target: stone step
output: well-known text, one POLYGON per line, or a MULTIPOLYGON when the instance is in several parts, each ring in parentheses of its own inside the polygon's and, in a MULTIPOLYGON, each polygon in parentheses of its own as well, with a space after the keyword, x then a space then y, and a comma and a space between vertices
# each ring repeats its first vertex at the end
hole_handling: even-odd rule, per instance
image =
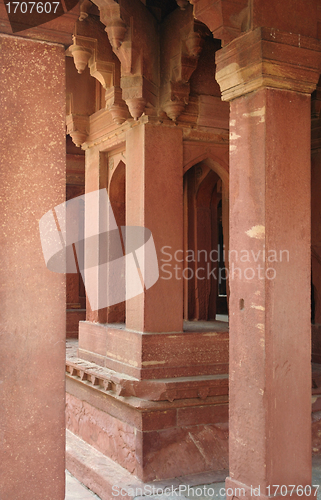
MULTIPOLYGON (((206 486, 218 489, 219 485, 216 483, 222 483, 225 479, 228 472, 227 470, 197 474, 166 480, 144 483, 81 439, 67 430, 66 433, 66 467, 68 471, 93 492, 99 496, 101 500, 111 500, 117 498, 117 496, 123 500, 134 500, 144 496, 162 500, 162 497, 167 500, 175 498, 187 499, 186 493, 192 494, 196 487, 206 486), (173 492, 173 495, 168 493, 173 492)), ((219 496, 214 495, 216 499, 220 500, 219 496)), ((195 498, 201 498, 198 494, 195 498)))

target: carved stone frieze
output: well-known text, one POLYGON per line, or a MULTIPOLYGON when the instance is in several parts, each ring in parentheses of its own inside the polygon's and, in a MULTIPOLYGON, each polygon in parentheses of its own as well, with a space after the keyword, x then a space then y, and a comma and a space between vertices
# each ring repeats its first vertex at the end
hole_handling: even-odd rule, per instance
POLYGON ((147 401, 167 401, 171 402, 182 399, 199 399, 203 400, 210 399, 217 399, 218 402, 222 403, 227 401, 228 389, 228 375, 217 377, 206 378, 192 377, 188 380, 145 380, 138 380, 102 367, 75 357, 72 357, 66 360, 66 372, 67 376, 90 385, 100 391, 113 393, 118 396, 125 397, 135 397, 147 401))

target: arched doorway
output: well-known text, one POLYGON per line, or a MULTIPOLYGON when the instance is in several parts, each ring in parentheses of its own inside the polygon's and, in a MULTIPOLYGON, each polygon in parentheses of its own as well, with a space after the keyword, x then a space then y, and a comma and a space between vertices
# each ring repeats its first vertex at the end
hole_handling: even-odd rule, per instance
POLYGON ((219 176, 220 171, 212 160, 206 159, 186 169, 184 177, 184 309, 184 320, 211 321, 217 319, 223 315, 227 315, 228 307, 228 288, 227 283, 228 273, 227 269, 228 241, 228 175, 223 175, 224 180, 219 176))
MULTIPOLYGON (((119 229, 121 241, 122 241, 121 226, 125 226, 126 210, 126 200, 125 196, 126 192, 126 169, 124 161, 120 161, 113 172, 110 178, 108 192, 114 215, 119 229)), ((108 307, 107 310, 107 323, 125 323, 125 301, 108 307)), ((111 261, 113 257, 113 248, 108 248, 111 261)), ((115 249, 115 255, 119 256, 119 250, 117 246, 115 249)), ((125 274, 125 267, 124 272, 125 274)))

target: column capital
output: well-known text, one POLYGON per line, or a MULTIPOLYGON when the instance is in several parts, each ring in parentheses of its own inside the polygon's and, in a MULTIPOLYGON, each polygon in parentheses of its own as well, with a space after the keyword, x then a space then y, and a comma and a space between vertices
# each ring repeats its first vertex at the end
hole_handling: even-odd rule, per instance
POLYGON ((229 101, 263 87, 291 90, 302 93, 311 93, 316 87, 321 71, 321 42, 312 38, 290 33, 285 33, 275 29, 265 28, 257 28, 234 40, 216 53, 216 62, 217 66, 216 77, 221 89, 223 101, 229 101))

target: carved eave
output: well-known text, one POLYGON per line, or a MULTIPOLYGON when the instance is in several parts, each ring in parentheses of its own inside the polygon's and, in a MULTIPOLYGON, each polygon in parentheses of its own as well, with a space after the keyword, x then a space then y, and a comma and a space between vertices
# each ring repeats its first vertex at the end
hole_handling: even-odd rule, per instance
POLYGON ((89 14, 93 7, 91 0, 84 0, 80 2, 80 10, 79 21, 82 21, 88 18, 89 14))
POLYGON ((106 26, 105 31, 106 31, 111 45, 114 51, 120 48, 125 38, 126 33, 128 28, 121 16, 121 12, 119 3, 114 0, 95 0, 94 3, 98 6, 100 13, 100 19, 102 23, 106 26))
POLYGON ((165 112, 170 119, 174 121, 181 115, 189 101, 190 86, 189 83, 180 81, 181 82, 170 82, 164 87, 164 91, 163 96, 164 103, 162 107, 165 112))

